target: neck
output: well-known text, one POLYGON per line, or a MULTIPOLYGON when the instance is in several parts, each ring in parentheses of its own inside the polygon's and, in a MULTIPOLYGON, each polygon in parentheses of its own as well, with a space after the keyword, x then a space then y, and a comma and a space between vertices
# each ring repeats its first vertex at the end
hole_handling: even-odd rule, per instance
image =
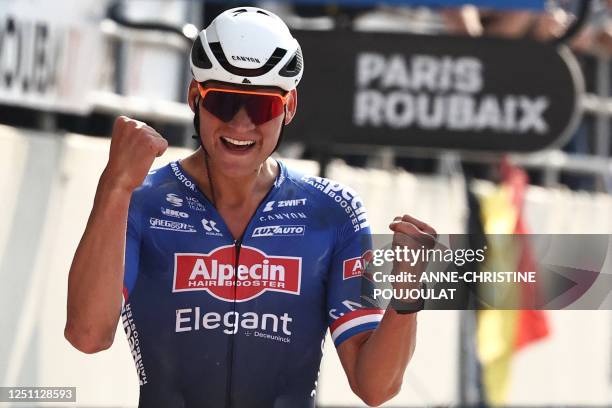
POLYGON ((209 157, 205 157, 204 151, 200 148, 181 162, 184 167, 196 181, 202 190, 216 207, 242 207, 248 204, 255 198, 267 193, 274 182, 279 170, 278 165, 274 159, 269 158, 250 173, 238 175, 227 174, 221 169, 215 166, 209 157))

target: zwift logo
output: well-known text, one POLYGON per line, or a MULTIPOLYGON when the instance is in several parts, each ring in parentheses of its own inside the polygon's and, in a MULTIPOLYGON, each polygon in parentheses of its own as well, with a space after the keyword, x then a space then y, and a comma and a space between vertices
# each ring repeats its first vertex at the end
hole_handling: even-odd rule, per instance
POLYGON ((302 198, 300 199, 295 199, 275 201, 268 201, 264 207, 263 212, 268 212, 273 210, 276 208, 282 208, 298 206, 305 206, 307 198, 302 198))

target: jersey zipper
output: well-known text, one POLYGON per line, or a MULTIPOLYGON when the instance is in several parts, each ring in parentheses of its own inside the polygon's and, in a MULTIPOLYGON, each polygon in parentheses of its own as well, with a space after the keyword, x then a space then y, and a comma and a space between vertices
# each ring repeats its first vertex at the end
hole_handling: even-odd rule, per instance
MULTIPOLYGON (((229 340, 229 344, 227 352, 228 357, 226 358, 229 360, 228 369, 226 373, 226 391, 225 408, 231 408, 231 388, 233 364, 233 359, 234 355, 233 351, 235 334, 232 334, 229 340)), ((239 239, 234 241, 235 251, 234 273, 233 280, 233 295, 232 310, 235 316, 236 308, 237 277, 237 269, 238 271, 239 259, 240 251, 242 243, 242 237, 239 239)))

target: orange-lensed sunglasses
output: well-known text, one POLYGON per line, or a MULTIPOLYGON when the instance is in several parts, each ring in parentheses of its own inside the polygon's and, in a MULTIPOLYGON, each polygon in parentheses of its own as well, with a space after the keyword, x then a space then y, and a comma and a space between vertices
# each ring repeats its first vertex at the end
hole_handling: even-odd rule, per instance
POLYGON ((224 122, 229 122, 236 114, 243 106, 254 125, 260 125, 283 114, 288 98, 288 93, 283 95, 271 92, 255 90, 229 89, 210 87, 205 87, 198 83, 198 88, 202 101, 202 106, 209 112, 224 122))

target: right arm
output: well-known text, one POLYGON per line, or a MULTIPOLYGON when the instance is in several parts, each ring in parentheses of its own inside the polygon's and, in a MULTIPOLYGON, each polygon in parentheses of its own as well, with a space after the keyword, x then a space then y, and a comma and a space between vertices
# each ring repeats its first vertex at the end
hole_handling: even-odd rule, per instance
POLYGON ((167 142, 151 128, 143 123, 124 117, 119 117, 114 126, 108 163, 100 179, 91 213, 84 233, 78 246, 69 272, 68 287, 67 318, 64 334, 67 340, 77 349, 86 353, 94 353, 109 348, 113 341, 121 310, 128 211, 132 192, 142 183, 156 156, 160 156, 167 149, 167 142))

